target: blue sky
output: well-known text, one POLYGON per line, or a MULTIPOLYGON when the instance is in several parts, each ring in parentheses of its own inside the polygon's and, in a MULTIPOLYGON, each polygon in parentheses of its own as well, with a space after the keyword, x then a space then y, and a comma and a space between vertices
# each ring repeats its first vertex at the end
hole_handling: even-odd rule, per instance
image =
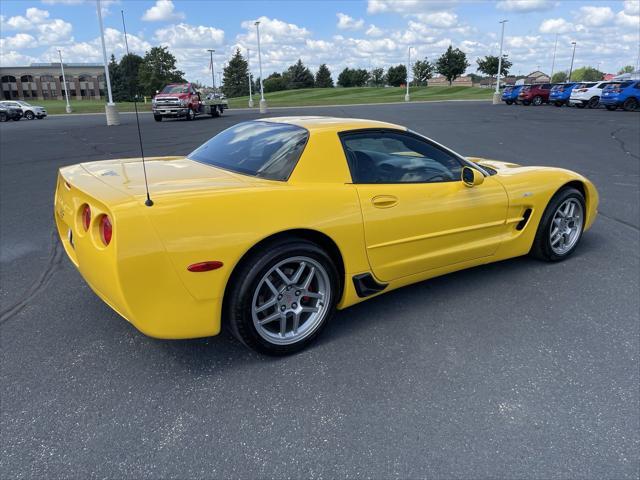
MULTIPOLYGON (((210 81, 208 48, 216 49, 214 62, 218 71, 236 48, 256 50, 254 21, 260 18, 264 74, 282 70, 300 58, 314 71, 320 63, 327 63, 335 76, 344 66, 370 68, 405 63, 408 46, 414 47, 413 57, 436 59, 450 43, 466 52, 472 65, 467 72, 476 71, 475 58, 498 53, 499 20, 508 19, 505 32, 505 51, 513 62, 512 73, 525 73, 538 69, 550 72, 556 34, 558 39, 555 71, 569 68, 572 40, 577 42, 575 66, 592 65, 609 72, 616 72, 621 66, 638 62, 640 38, 640 0, 600 1, 509 0, 495 1, 391 0, 333 1, 271 1, 103 0, 107 50, 119 57, 125 52, 119 10, 125 10, 130 48, 140 54, 154 45, 166 45, 176 55, 180 67, 190 80, 210 81)), ((65 0, 17 1, 3 0, 0 4, 0 66, 56 61, 56 48, 61 48, 67 62, 101 62, 101 56, 95 0, 65 0)), ((255 76, 259 75, 255 53, 251 64, 255 76)))

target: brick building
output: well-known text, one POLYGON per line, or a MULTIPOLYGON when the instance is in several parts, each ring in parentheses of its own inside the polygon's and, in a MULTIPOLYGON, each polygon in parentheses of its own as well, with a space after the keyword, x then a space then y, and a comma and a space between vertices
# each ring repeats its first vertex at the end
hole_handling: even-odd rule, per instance
MULTIPOLYGON (((1 89, 0 100, 18 99, 27 101, 34 100, 64 100, 64 91, 60 63, 35 63, 27 66, 0 67, 0 83, 1 89)), ((70 100, 97 100, 104 98, 106 86, 103 65, 94 63, 64 63, 64 68, 68 92, 70 100)))

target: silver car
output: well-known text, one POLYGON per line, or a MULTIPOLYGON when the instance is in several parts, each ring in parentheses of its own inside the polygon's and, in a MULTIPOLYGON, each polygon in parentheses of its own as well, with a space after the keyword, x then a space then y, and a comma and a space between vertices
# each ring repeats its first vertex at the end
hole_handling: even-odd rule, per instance
POLYGON ((41 106, 36 106, 32 105, 27 102, 20 100, 12 100, 8 101, 4 101, 0 102, 4 106, 16 108, 22 110, 24 118, 30 120, 36 118, 41 119, 47 117, 47 112, 45 108, 41 106))

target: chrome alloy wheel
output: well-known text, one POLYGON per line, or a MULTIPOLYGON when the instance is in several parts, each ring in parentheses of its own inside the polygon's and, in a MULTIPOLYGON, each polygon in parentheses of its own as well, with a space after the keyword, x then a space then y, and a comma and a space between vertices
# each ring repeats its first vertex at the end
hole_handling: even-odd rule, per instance
POLYGON ((331 303, 331 289, 329 276, 325 269, 318 261, 306 256, 295 256, 281 261, 267 271, 258 284, 252 299, 252 317, 254 326, 258 334, 269 343, 280 345, 288 345, 298 342, 312 334, 322 324, 331 303))
POLYGON ((576 198, 569 198, 562 203, 555 212, 550 229, 550 242, 551 248, 556 255, 564 255, 573 248, 579 239, 582 231, 584 217, 582 204, 576 198))

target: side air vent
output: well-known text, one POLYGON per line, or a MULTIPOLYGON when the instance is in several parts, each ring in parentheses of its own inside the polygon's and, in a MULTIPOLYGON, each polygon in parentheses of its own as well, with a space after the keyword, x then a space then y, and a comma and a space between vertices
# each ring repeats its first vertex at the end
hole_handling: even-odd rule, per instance
POLYGON ((370 273, 366 273, 353 276, 353 281, 356 292, 359 297, 362 298, 372 295, 381 291, 385 289, 388 284, 378 283, 373 277, 370 273))
POLYGON ((516 225, 516 230, 523 230, 527 223, 529 219, 532 212, 533 211, 529 208, 528 210, 527 208, 523 214, 523 217, 521 221, 516 225))

